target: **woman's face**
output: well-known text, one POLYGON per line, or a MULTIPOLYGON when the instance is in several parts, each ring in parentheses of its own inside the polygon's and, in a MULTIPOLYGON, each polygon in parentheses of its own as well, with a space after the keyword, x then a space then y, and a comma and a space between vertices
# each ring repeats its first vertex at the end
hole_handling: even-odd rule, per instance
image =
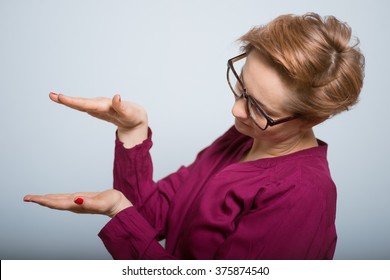
MULTIPOLYGON (((285 108, 287 103, 293 92, 282 79, 276 70, 268 64, 264 58, 257 51, 251 51, 248 55, 244 66, 242 70, 241 77, 247 89, 247 93, 257 101, 265 112, 273 119, 277 119, 291 116, 293 112, 288 112, 285 108)), ((235 118, 235 125, 238 131, 255 139, 259 139, 278 142, 303 133, 304 127, 304 121, 297 119, 273 126, 269 126, 265 131, 257 127, 246 111, 246 101, 244 97, 236 100, 232 109, 232 113, 235 118)))

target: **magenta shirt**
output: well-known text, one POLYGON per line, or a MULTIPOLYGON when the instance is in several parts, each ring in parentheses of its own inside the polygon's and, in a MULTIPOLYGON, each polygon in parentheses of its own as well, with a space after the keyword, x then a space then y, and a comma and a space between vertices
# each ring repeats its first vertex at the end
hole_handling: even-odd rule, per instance
POLYGON ((200 152, 193 163, 157 182, 152 179, 153 166, 149 151, 152 145, 150 129, 148 139, 131 149, 125 149, 122 143, 116 138, 114 170, 114 188, 122 191, 134 206, 123 210, 110 220, 100 232, 99 236, 114 259, 333 259, 336 243, 335 215, 336 207, 336 189, 330 175, 327 160, 327 144, 318 140, 319 146, 283 156, 247 162, 239 162, 244 152, 251 147, 253 139, 241 134, 233 127, 208 147, 200 152), (163 238, 167 239, 165 248, 158 243, 163 238))

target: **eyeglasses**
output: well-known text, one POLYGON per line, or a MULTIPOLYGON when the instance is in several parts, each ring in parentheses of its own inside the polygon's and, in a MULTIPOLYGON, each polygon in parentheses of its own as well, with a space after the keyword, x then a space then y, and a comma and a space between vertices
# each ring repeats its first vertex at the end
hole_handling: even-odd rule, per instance
POLYGON ((245 98, 246 100, 246 111, 247 113, 258 127, 262 130, 266 130, 268 126, 272 126, 286 122, 292 120, 296 118, 296 116, 285 117, 275 120, 270 117, 261 107, 257 101, 247 93, 247 90, 243 81, 234 68, 233 64, 240 64, 239 68, 240 72, 245 62, 244 58, 246 58, 248 54, 244 53, 239 55, 228 60, 227 65, 227 80, 230 87, 236 99, 245 98))

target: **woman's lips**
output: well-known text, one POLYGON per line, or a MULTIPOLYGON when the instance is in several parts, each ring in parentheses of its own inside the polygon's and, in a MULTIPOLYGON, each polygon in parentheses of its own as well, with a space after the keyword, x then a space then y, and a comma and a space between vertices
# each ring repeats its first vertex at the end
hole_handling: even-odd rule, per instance
POLYGON ((251 126, 242 121, 237 118, 236 119, 235 119, 237 123, 238 121, 238 123, 248 127, 249 127, 251 126))

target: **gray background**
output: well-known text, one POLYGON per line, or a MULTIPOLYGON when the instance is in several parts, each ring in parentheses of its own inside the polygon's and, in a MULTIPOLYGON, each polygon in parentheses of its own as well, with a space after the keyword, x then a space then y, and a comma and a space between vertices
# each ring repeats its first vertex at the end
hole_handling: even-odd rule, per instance
POLYGON ((142 104, 148 111, 155 142, 152 152, 155 165, 155 179, 159 179, 194 159, 197 152, 226 130, 233 122, 231 111, 233 99, 225 79, 227 59, 238 53, 237 38, 255 25, 266 23, 278 15, 288 13, 301 14, 312 10, 326 16, 331 14, 349 23, 361 41, 361 47, 366 57, 366 79, 360 102, 354 109, 330 120, 316 128, 317 137, 329 142, 329 159, 333 177, 338 187, 337 225, 339 238, 335 259, 390 259, 390 194, 388 181, 389 167, 389 96, 388 92, 389 38, 390 23, 388 1, 240 1, 234 0, 212 1, 208 0, 186 1, 40 1, 0 0, 0 92, 1 96, 0 125, 0 187, 0 259, 105 259, 110 258, 97 234, 109 219, 98 215, 80 215, 52 210, 23 202, 22 197, 28 193, 38 194, 104 190, 112 186, 112 167, 115 128, 109 124, 51 102, 47 95, 51 91, 82 97, 109 96, 119 92, 123 98, 142 104))

